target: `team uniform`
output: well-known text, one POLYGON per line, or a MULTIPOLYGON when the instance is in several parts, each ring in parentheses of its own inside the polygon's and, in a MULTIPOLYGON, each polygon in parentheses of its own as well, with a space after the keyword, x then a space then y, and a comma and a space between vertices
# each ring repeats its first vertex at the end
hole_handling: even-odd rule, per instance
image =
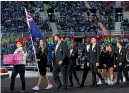
POLYGON ((115 57, 115 53, 112 51, 108 51, 105 53, 105 57, 106 61, 105 59, 106 63, 106 67, 107 69, 111 67, 114 67, 115 57))

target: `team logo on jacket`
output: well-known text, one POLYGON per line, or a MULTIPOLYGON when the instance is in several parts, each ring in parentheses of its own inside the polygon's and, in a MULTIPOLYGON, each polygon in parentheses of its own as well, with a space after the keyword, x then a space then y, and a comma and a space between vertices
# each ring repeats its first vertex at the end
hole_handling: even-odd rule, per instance
POLYGON ((95 52, 96 52, 96 50, 92 50, 95 52))
POLYGON ((59 50, 62 51, 62 49, 59 50))

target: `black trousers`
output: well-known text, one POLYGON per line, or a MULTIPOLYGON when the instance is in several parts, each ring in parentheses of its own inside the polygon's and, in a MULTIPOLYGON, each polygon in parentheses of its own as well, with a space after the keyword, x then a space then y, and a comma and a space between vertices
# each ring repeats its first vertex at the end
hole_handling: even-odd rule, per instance
POLYGON ((89 68, 87 65, 87 63, 85 63, 84 66, 83 76, 81 84, 84 85, 86 79, 88 74, 89 68))
POLYGON ((56 63, 53 67, 53 77, 55 82, 57 86, 57 87, 62 86, 62 84, 59 77, 59 73, 61 72, 63 77, 63 87, 67 88, 68 78, 67 70, 67 66, 61 66, 57 64, 56 63))
POLYGON ((25 80, 25 65, 15 65, 13 68, 12 74, 11 75, 11 79, 10 90, 13 91, 14 89, 15 83, 15 79, 18 73, 20 76, 20 77, 22 84, 22 90, 25 90, 26 85, 25 80))
POLYGON ((77 76, 75 66, 71 63, 69 63, 68 68, 68 74, 69 80, 71 85, 73 85, 73 80, 72 76, 73 74, 77 82, 79 82, 79 80, 77 76))
POLYGON ((128 72, 128 71, 125 66, 124 64, 121 66, 117 65, 117 80, 118 84, 121 78, 122 80, 122 71, 127 81, 129 81, 128 72))
POLYGON ((96 75, 102 80, 103 80, 102 76, 101 75, 98 71, 98 67, 96 67, 96 64, 94 64, 90 63, 90 66, 92 74, 92 83, 93 85, 97 84, 96 75))

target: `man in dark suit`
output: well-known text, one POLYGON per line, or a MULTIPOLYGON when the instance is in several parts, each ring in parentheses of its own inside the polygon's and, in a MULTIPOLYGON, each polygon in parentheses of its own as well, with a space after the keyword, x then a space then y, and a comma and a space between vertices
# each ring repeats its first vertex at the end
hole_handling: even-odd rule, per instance
POLYGON ((53 77, 55 82, 57 86, 56 90, 57 89, 66 90, 67 88, 68 77, 67 76, 67 72, 68 58, 68 47, 66 43, 62 41, 61 42, 61 37, 58 33, 56 36, 55 34, 54 40, 56 44, 55 51, 54 50, 53 64, 54 64, 53 67, 53 77), (59 78, 59 74, 61 71, 63 78, 63 84, 62 86, 61 82, 59 78))
POLYGON ((83 54, 85 57, 84 69, 83 74, 82 81, 80 86, 83 87, 84 87, 84 84, 89 70, 89 69, 88 65, 87 67, 88 57, 90 46, 90 39, 88 38, 87 40, 87 44, 85 46, 85 50, 84 48, 83 54))
POLYGON ((115 63, 115 67, 117 67, 117 80, 116 84, 119 84, 119 82, 122 77, 122 70, 126 79, 126 81, 129 81, 128 74, 128 72, 126 68, 126 50, 123 46, 122 48, 122 42, 121 41, 117 41, 117 48, 118 46, 117 53, 117 63, 115 63))
POLYGON ((91 38, 91 44, 93 45, 90 45, 89 53, 88 57, 89 61, 88 59, 89 63, 88 61, 87 66, 90 66, 92 73, 92 85, 90 86, 94 87, 97 87, 96 75, 100 78, 103 84, 104 84, 104 80, 101 75, 98 71, 99 62, 100 52, 100 48, 96 43, 96 39, 95 38, 91 38))
POLYGON ((77 82, 77 84, 79 84, 80 86, 79 80, 76 73, 76 59, 78 56, 78 52, 76 48, 75 49, 75 44, 73 43, 70 44, 70 49, 68 51, 69 62, 68 67, 68 76, 69 74, 70 87, 74 86, 73 85, 72 74, 73 74, 77 82))

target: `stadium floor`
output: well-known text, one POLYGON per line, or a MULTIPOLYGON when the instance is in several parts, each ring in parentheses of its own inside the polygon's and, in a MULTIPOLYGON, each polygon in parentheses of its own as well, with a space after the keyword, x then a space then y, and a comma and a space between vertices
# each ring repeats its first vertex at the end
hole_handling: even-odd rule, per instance
MULTIPOLYGON (((75 83, 77 82, 74 82, 74 87, 70 88, 69 86, 68 89, 69 90, 63 91, 55 91, 54 88, 49 90, 45 90, 45 87, 48 85, 43 81, 40 88, 40 91, 33 91, 31 88, 35 86, 37 82, 37 72, 31 71, 26 71, 26 93, 52 93, 50 92, 55 93, 67 93, 65 92, 70 93, 128 93, 129 91, 129 84, 125 83, 123 83, 117 86, 101 85, 96 88, 90 88, 87 86, 91 85, 91 73, 89 73, 87 79, 85 83, 85 87, 81 88, 75 83)), ((9 89, 10 82, 10 78, 5 78, 7 79, 2 79, 1 82, 1 93, 6 93, 9 89)), ((19 92, 21 89, 21 82, 19 76, 16 78, 15 89, 15 93, 19 93, 19 92)), ((52 77, 52 73, 47 73, 48 76, 53 85, 55 86, 55 82, 54 84, 52 77)), ((77 72, 77 76, 78 75, 80 80, 82 80, 82 72, 77 72)), ((75 81, 74 78, 73 80, 75 81)))

